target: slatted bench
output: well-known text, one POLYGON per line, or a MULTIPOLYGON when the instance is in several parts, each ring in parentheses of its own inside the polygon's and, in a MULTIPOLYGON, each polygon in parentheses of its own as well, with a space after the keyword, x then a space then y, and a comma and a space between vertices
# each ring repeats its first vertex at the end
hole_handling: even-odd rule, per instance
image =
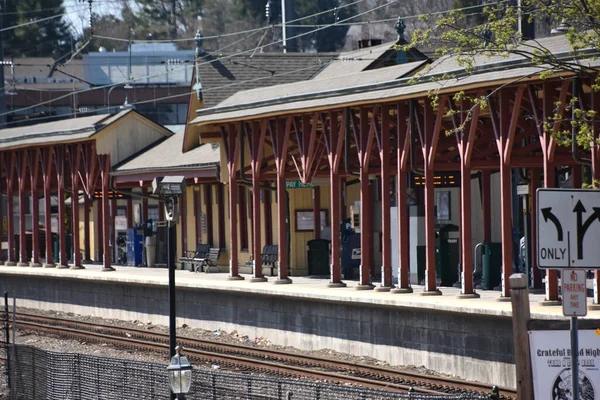
POLYGON ((263 269, 266 268, 270 268, 271 271, 270 275, 272 276, 276 275, 274 273, 277 261, 278 261, 278 245, 265 245, 261 254, 262 264, 263 269))
POLYGON ((181 257, 179 261, 181 264, 181 268, 184 269, 184 264, 189 263, 193 265, 191 271, 195 270, 194 269, 194 263, 198 262, 206 258, 210 249, 210 244, 197 244, 195 251, 191 250, 187 250, 183 252, 183 256, 181 257))
POLYGON ((193 264, 192 262, 192 267, 195 272, 204 272, 209 273, 211 268, 216 268, 218 273, 218 265, 220 253, 220 248, 210 248, 205 258, 201 259, 194 259, 193 264))

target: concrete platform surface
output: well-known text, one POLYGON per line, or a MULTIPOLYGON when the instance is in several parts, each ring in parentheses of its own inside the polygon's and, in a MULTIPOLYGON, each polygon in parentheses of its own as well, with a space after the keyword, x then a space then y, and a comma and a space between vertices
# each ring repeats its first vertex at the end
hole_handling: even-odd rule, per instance
MULTIPOLYGON (((292 277, 293 283, 285 285, 272 284, 276 277, 268 277, 268 282, 250 282, 251 275, 243 275, 245 280, 229 281, 227 273, 196 273, 185 270, 176 270, 176 286, 180 287, 239 293, 251 293, 259 295, 276 296, 306 300, 318 300, 343 303, 357 303, 367 306, 433 309, 441 311, 494 316, 511 317, 511 301, 500 301, 500 291, 476 291, 482 297, 474 299, 459 299, 460 289, 451 287, 440 287, 442 296, 422 296, 423 286, 414 284, 412 294, 396 294, 371 290, 355 290, 358 281, 345 281, 347 288, 327 288, 328 278, 292 277)), ((116 271, 103 272, 101 265, 85 265, 85 269, 76 270, 68 269, 18 267, 0 266, 0 275, 46 276, 70 280, 87 280, 107 282, 117 282, 148 286, 168 286, 168 270, 163 268, 143 268, 115 266, 116 271)), ((562 314, 562 306, 543 306, 539 303, 544 300, 544 294, 530 294, 531 312, 534 319, 567 319, 562 314)), ((586 318, 600 319, 600 310, 589 310, 586 318)), ((588 305, 592 302, 588 297, 588 305)))

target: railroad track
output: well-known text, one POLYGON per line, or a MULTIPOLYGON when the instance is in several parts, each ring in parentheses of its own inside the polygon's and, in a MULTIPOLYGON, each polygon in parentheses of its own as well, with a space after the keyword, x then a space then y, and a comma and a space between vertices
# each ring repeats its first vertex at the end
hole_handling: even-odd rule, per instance
MULTIPOLYGON (((492 385, 402 371, 394 369, 296 354, 292 354, 280 351, 183 337, 178 337, 178 343, 184 346, 186 354, 193 362, 208 362, 226 368, 264 373, 283 377, 308 378, 371 388, 404 392, 411 390, 417 393, 439 394, 444 393, 492 393, 492 385)), ((19 329, 51 333, 62 337, 95 342, 108 343, 120 348, 129 348, 163 352, 168 351, 168 334, 138 329, 132 329, 22 313, 17 313, 17 325, 19 329)), ((516 390, 498 387, 499 399, 516 399, 516 390)))

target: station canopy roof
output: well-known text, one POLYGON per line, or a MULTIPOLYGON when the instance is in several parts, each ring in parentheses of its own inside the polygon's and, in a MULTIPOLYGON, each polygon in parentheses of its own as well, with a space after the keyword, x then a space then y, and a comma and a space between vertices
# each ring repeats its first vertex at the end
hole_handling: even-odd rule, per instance
MULTIPOLYGON (((540 73, 548 69, 548 66, 533 64, 523 56, 512 55, 508 57, 480 55, 475 58, 473 71, 468 71, 460 65, 456 56, 451 55, 436 60, 429 64, 416 62, 373 70, 368 70, 335 78, 319 79, 320 74, 310 81, 299 84, 280 85, 272 87, 260 94, 255 91, 239 92, 215 107, 198 110, 198 115, 191 123, 202 127, 201 132, 211 131, 211 126, 234 121, 301 112, 306 112, 339 107, 372 103, 378 101, 389 101, 425 96, 432 91, 448 92, 473 88, 482 88, 510 82, 517 79, 521 82, 538 78, 540 73), (390 69, 390 73, 383 72, 390 69)), ((574 55, 565 35, 537 39, 533 45, 544 47, 558 58, 563 58, 579 65, 583 63, 593 68, 600 66, 600 61, 594 59, 584 60, 573 60, 574 55)))

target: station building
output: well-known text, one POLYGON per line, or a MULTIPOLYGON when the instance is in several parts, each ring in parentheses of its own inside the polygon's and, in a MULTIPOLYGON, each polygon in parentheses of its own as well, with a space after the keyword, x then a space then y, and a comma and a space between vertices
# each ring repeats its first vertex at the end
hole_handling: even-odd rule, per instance
MULTIPOLYGON (((39 202, 31 201, 32 251, 27 250, 26 198, 44 198, 44 211, 53 208, 48 199, 56 193, 59 221, 66 221, 67 198, 71 199, 73 255, 70 264, 77 268, 86 260, 102 261, 106 270, 112 270, 118 232, 164 216, 161 203, 147 195, 153 178, 168 175, 185 175, 187 190, 180 200, 181 216, 178 226, 177 257, 203 243, 221 249, 220 268, 234 280, 249 272, 253 281, 293 282, 293 276, 310 275, 326 276, 329 287, 342 287, 354 272, 359 280, 358 289, 411 293, 413 285, 424 284, 423 295, 441 295, 440 285, 460 284, 462 297, 477 297, 474 273, 481 254, 473 251, 482 242, 497 261, 491 285, 500 287, 500 300, 509 298, 508 276, 519 267, 517 242, 524 236, 532 287, 539 288, 545 282, 546 303, 559 304, 557 273, 550 270, 544 279, 535 264, 535 190, 540 187, 558 187, 567 176, 572 187, 580 187, 588 170, 595 179, 599 173, 597 144, 589 150, 560 146, 543 127, 549 116, 566 116, 566 105, 575 96, 586 109, 597 110, 599 101, 589 79, 564 72, 541 79, 542 68, 518 57, 477 59, 475 70, 467 73, 453 57, 432 61, 417 51, 405 52, 390 43, 335 56, 257 54, 242 61, 206 59, 214 70, 194 73, 185 130, 174 134, 132 111, 0 131, 3 191, 8 196, 6 215, 19 215, 19 219, 8 218, 4 231, 9 239, 20 233, 18 241, 7 240, 7 263, 36 266, 42 258, 51 267, 50 239, 46 238, 46 253, 42 254, 35 231, 53 224, 44 214, 41 223, 39 202), (277 263, 263 266, 264 245, 277 245, 277 263), (463 100, 462 93, 474 98, 488 97, 487 107, 463 100), (325 263, 310 245, 326 242, 325 263), (18 196, 19 212, 15 212, 13 196, 18 196), (237 80, 253 85, 234 88, 237 80), (519 183, 524 198, 514 196, 519 183), (224 88, 232 89, 230 96, 222 96, 224 88), (211 100, 211 93, 221 93, 221 98, 211 100)), ((538 40, 559 58, 572 58, 566 38, 559 36, 538 40)), ((57 224, 60 247, 59 265, 68 265, 65 224, 57 224)), ((598 62, 583 59, 593 70, 598 62)))

